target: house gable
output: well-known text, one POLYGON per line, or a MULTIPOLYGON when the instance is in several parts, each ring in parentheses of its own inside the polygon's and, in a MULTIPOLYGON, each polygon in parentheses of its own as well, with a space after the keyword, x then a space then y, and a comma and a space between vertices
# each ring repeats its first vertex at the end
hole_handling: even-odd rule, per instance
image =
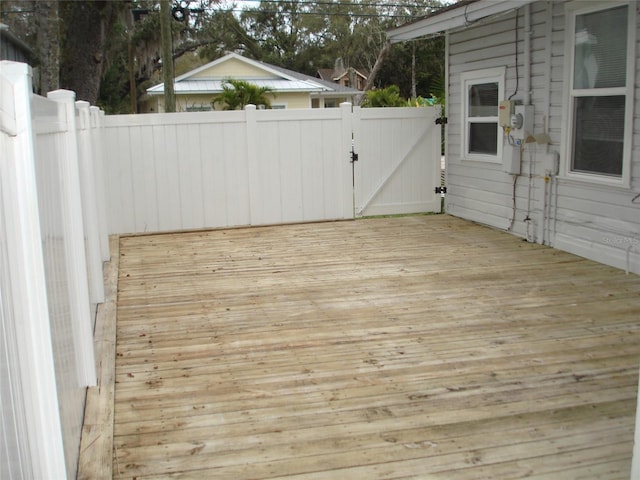
MULTIPOLYGON (((325 81, 303 74, 265 63, 246 58, 233 52, 175 78, 174 87, 178 111, 198 111, 211 109, 211 98, 223 91, 224 84, 227 79, 245 80, 260 87, 268 88, 274 97, 271 104, 276 108, 310 108, 314 106, 333 106, 345 101, 354 101, 354 97, 362 92, 356 89, 325 81)), ((150 97, 143 108, 150 113, 154 111, 160 112, 164 110, 164 84, 159 84, 146 90, 150 97)))
POLYGON ((267 70, 255 64, 244 61, 234 56, 235 57, 223 57, 227 59, 222 62, 209 64, 208 68, 199 71, 185 78, 194 79, 213 79, 240 78, 244 80, 257 79, 282 78, 282 76, 276 74, 272 71, 267 70))

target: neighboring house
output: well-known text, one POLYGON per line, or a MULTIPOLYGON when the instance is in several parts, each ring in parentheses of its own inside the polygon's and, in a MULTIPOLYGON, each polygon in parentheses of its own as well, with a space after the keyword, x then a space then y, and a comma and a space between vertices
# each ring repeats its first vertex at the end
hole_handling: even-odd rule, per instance
POLYGON ((369 72, 361 68, 345 67, 342 61, 337 61, 336 66, 332 69, 319 69, 317 73, 316 77, 326 81, 335 83, 345 87, 351 87, 360 90, 364 90, 368 78, 369 72))
MULTIPOLYGON (((216 95, 221 93, 225 79, 244 80, 261 87, 268 87, 273 91, 272 108, 315 108, 336 107, 343 102, 355 102, 356 97, 364 93, 356 89, 346 87, 286 69, 247 58, 235 53, 230 53, 218 59, 175 78, 176 111, 200 111, 213 109, 211 102, 216 95)), ((150 112, 164 112, 164 83, 147 89, 148 96, 143 111, 150 112)))
POLYGON ((7 60, 32 64, 33 53, 29 46, 10 31, 7 25, 0 23, 0 60, 7 60))
POLYGON ((593 1, 473 0, 460 2, 422 19, 387 33, 393 43, 441 34, 446 36, 447 105, 446 162, 446 209, 448 213, 512 232, 534 242, 545 244, 640 274, 640 135, 639 30, 640 4, 636 1, 593 1))

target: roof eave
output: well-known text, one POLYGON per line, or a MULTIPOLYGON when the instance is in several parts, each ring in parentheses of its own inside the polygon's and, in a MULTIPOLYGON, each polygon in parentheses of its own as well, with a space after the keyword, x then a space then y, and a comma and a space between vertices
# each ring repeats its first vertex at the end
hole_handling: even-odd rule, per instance
POLYGON ((478 1, 461 3, 457 8, 447 9, 410 24, 402 26, 387 32, 387 36, 391 43, 396 43, 434 35, 454 29, 470 25, 483 19, 517 9, 536 0, 476 0, 478 1))
MULTIPOLYGON (((275 89, 268 93, 280 94, 291 93, 321 93, 327 91, 319 88, 311 88, 307 89, 275 89)), ((184 90, 185 91, 181 91, 175 92, 175 95, 217 95, 223 92, 221 91, 184 90)), ((164 95, 164 89, 160 90, 155 90, 153 91, 147 90, 147 94, 151 96, 160 96, 164 95)))
POLYGON ((17 36, 9 29, 9 26, 3 23, 0 23, 0 36, 4 36, 22 49, 27 56, 32 57, 34 56, 34 52, 29 45, 17 36))

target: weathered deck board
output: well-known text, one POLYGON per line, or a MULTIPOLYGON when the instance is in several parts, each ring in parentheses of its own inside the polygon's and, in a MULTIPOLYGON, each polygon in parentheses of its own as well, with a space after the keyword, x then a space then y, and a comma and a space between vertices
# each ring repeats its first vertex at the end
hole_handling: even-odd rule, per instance
POLYGON ((113 478, 298 479, 422 479, 533 478, 628 479, 630 469, 640 353, 640 277, 447 216, 415 216, 409 217, 122 238, 120 247, 113 478))
POLYGON ((113 477, 113 444, 116 338, 117 289, 119 267, 119 240, 117 236, 113 236, 108 239, 112 259, 104 265, 105 302, 98 306, 94 335, 94 342, 97 378, 97 385, 88 388, 87 392, 78 466, 77 480, 106 480, 113 477))

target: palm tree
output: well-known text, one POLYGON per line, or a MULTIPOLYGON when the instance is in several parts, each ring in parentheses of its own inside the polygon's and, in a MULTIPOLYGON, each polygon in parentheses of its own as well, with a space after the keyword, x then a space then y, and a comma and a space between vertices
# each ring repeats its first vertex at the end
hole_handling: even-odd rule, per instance
POLYGON ((399 87, 395 85, 391 85, 385 88, 366 91, 365 97, 361 103, 361 107, 399 107, 406 106, 406 101, 399 95, 399 87))
POLYGON ((214 107, 219 103, 224 110, 231 110, 244 109, 245 105, 252 104, 258 106, 263 105, 267 108, 271 108, 271 103, 268 94, 275 95, 271 93, 272 89, 268 87, 260 87, 247 81, 234 79, 226 79, 222 85, 223 92, 215 97, 211 102, 214 107))

